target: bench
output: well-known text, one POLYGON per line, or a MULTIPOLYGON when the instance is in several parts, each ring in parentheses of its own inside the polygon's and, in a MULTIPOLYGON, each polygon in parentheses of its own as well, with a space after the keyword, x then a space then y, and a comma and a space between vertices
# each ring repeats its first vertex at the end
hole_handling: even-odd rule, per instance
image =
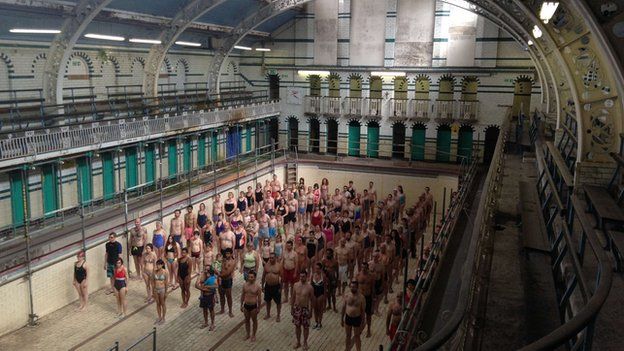
POLYGON ((553 173, 558 174, 560 178, 564 181, 565 185, 569 187, 572 187, 574 183, 574 178, 560 152, 554 145, 550 140, 545 142, 547 149, 547 159, 551 159, 556 167, 556 170, 551 169, 551 172, 554 171, 553 173))
POLYGON ((588 205, 588 210, 595 215, 599 230, 605 230, 605 224, 624 225, 624 210, 619 206, 624 197, 624 189, 619 190, 617 183, 620 170, 624 165, 624 160, 619 154, 611 153, 611 155, 617 164, 613 177, 607 187, 603 187, 592 185, 584 185, 583 189, 588 205), (616 195, 615 199, 611 194, 616 195))
POLYGON ((526 250, 544 253, 550 253, 547 237, 546 225, 540 210, 540 203, 535 184, 524 181, 519 181, 519 188, 522 229, 522 235, 523 245, 526 250))

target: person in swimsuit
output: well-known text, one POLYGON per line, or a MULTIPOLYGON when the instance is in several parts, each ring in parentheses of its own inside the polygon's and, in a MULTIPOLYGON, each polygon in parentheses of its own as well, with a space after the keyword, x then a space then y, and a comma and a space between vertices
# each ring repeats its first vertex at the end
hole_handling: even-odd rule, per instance
POLYGON ((208 327, 208 315, 209 313, 211 322, 209 330, 212 331, 215 329, 215 314, 214 309, 216 292, 219 286, 218 282, 218 278, 213 267, 209 266, 207 270, 204 270, 197 280, 195 286, 201 292, 199 297, 200 303, 200 307, 203 311, 204 324, 199 328, 203 329, 208 327))
POLYGON ((199 208, 199 210, 197 214, 197 230, 199 230, 200 234, 204 241, 204 243, 207 243, 205 232, 209 229, 208 224, 209 220, 208 219, 208 215, 206 209, 206 207, 204 203, 200 203, 199 208))
POLYGON ((127 312, 127 300, 126 298, 128 290, 128 274, 123 262, 123 258, 118 258, 116 264, 114 271, 114 275, 115 283, 114 281, 115 292, 117 303, 117 310, 118 312, 117 317, 123 319, 127 312))
POLYGON ((223 215, 224 211, 225 213, 224 207, 219 194, 216 194, 213 201, 212 212, 212 218, 215 223, 219 220, 219 215, 223 215))
POLYGON ((325 310, 326 304, 326 295, 328 291, 327 284, 328 284, 328 280, 323 270, 323 266, 319 261, 314 265, 314 269, 311 278, 311 284, 313 288, 312 308, 315 321, 315 325, 312 329, 321 329, 322 325, 323 315, 325 310))
POLYGON ((357 351, 361 351, 361 341, 360 337, 362 330, 362 320, 365 313, 365 298, 359 291, 359 285, 356 280, 352 280, 350 284, 350 291, 346 292, 344 297, 342 310, 341 325, 345 328, 346 342, 346 350, 351 350, 354 343, 357 351))
POLYGON ((239 267, 243 267, 243 254, 245 250, 246 244, 247 235, 245 230, 242 224, 234 227, 234 237, 235 243, 234 241, 235 256, 239 261, 239 267))
POLYGON ((245 253, 241 255, 241 266, 240 270, 243 274, 244 279, 246 282, 249 272, 253 271, 257 272, 260 264, 260 260, 257 253, 251 245, 247 245, 246 248, 245 253))
POLYGON ((308 275, 306 270, 302 270, 299 274, 299 281, 294 285, 293 290, 292 297, 290 302, 291 308, 292 321, 295 326, 296 336, 296 342, 295 349, 301 347, 301 335, 303 329, 303 350, 308 350, 309 320, 311 315, 310 311, 311 303, 314 294, 314 290, 311 284, 307 282, 308 275))
POLYGON ((87 279, 88 271, 85 258, 85 252, 81 250, 77 255, 77 260, 74 264, 74 274, 73 285, 78 293, 79 299, 79 305, 78 310, 83 311, 87 307, 88 301, 88 283, 87 279))
POLYGON ((321 184, 320 190, 321 194, 321 198, 327 201, 329 200, 329 182, 327 178, 323 178, 321 184))
POLYGON ((134 222, 135 226, 130 231, 130 236, 131 254, 133 258, 136 275, 134 279, 141 279, 143 266, 142 265, 142 257, 145 245, 147 242, 147 230, 142 226, 140 218, 136 218, 134 222))
POLYGON ((153 250, 153 244, 146 244, 144 252, 142 257, 143 273, 143 278, 145 283, 146 289, 146 297, 145 302, 149 303, 153 302, 153 295, 151 280, 155 266, 157 258, 156 254, 153 250))
POLYGON ((165 268, 165 262, 161 259, 156 260, 156 267, 152 276, 151 277, 151 283, 157 310, 158 318, 154 324, 161 324, 165 323, 166 309, 167 286, 167 282, 169 279, 169 274, 165 268))
POLYGON ((180 308, 186 308, 191 297, 191 282, 192 262, 188 254, 188 248, 182 248, 182 256, 178 260, 178 283, 180 286, 180 294, 182 294, 182 305, 180 305, 180 308))
POLYGON ((335 252, 338 265, 338 295, 342 295, 346 284, 348 279, 347 275, 348 271, 348 264, 351 259, 351 252, 346 246, 346 239, 342 238, 338 247, 335 248, 335 252))
POLYGON ((289 240, 286 243, 286 248, 283 253, 283 257, 282 261, 283 267, 283 275, 282 279, 284 292, 285 296, 285 300, 288 301, 288 298, 297 279, 299 270, 297 264, 297 254, 293 247, 293 242, 289 240))
POLYGON ((225 312, 225 308, 226 300, 228 305, 229 313, 229 317, 233 318, 234 316, 232 312, 232 295, 231 291, 233 284, 233 275, 236 268, 237 262, 232 256, 232 248, 228 248, 224 250, 223 261, 221 265, 220 276, 221 280, 219 286, 219 293, 220 297, 221 311, 217 314, 222 314, 225 312))
POLYGON ((327 299, 327 310, 332 309, 332 303, 333 305, 333 311, 337 313, 336 304, 336 289, 338 286, 338 264, 334 257, 334 250, 330 248, 326 250, 326 257, 324 258, 322 263, 324 268, 325 275, 328 279, 328 283, 327 286, 328 290, 326 295, 327 299))
POLYGON ((365 300, 365 311, 366 319, 367 331, 366 338, 371 337, 371 326, 373 307, 373 291, 375 279, 374 275, 369 271, 369 267, 368 262, 363 262, 361 271, 359 271, 355 279, 357 280, 359 287, 360 293, 364 296, 365 300))
POLYGON ((187 208, 187 212, 184 216, 184 240, 183 247, 188 248, 190 244, 190 242, 193 238, 193 233, 197 227, 197 223, 195 214, 193 212, 193 206, 190 204, 187 208))
POLYGON ((113 232, 109 234, 109 239, 105 246, 105 260, 106 274, 110 281, 110 289, 106 294, 111 294, 115 291, 114 286, 115 283, 114 272, 116 265, 117 260, 120 256, 122 252, 122 244, 116 241, 116 234, 113 232))
POLYGON ((254 210, 257 212, 258 211, 263 207, 264 196, 264 192, 265 192, 262 187, 261 183, 256 183, 256 188, 254 192, 255 198, 254 210))
POLYGON ((199 230, 194 230, 193 237, 189 243, 191 258, 191 274, 194 272, 201 272, 201 261, 202 253, 204 250, 204 243, 201 239, 199 230))
POLYGON ((232 192, 228 192, 228 197, 225 201, 224 206, 225 211, 225 215, 228 219, 230 217, 234 214, 234 210, 236 209, 236 201, 234 198, 234 193, 232 192))
POLYGON ((239 196, 236 203, 236 209, 240 211, 240 213, 246 213, 248 207, 248 203, 244 193, 243 191, 239 191, 239 196))
POLYGON ((318 242, 315 236, 315 232, 309 232, 309 234, 306 239, 307 256, 308 260, 307 259, 308 265, 307 269, 311 269, 314 262, 315 262, 314 258, 316 257, 318 245, 318 242))
POLYGON ((166 233, 160 221, 155 221, 155 228, 153 232, 153 236, 152 243, 155 252, 158 258, 161 259, 164 257, 164 250, 166 233))
POLYGON ((165 248, 165 252, 167 264, 167 269, 170 274, 168 275, 169 281, 168 280, 169 286, 173 288, 176 287, 177 265, 177 258, 180 257, 180 247, 178 243, 174 239, 174 235, 169 235, 165 248))
POLYGON ((182 245, 182 235, 184 227, 184 223, 182 219, 180 218, 181 214, 181 211, 177 208, 174 212, 174 217, 170 222, 170 226, 169 233, 180 246, 182 245))
POLYGON ((283 238, 282 235, 278 235, 274 244, 274 252, 277 259, 280 260, 282 257, 282 255, 284 248, 283 238))
POLYGON ((262 288, 258 284, 256 281, 256 272, 252 270, 248 274, 246 282, 243 285, 240 303, 242 304, 240 308, 244 315, 245 323, 246 336, 244 340, 249 340, 252 342, 256 342, 257 321, 257 317, 261 303, 262 288))
MULTIPOLYGON (((271 243, 270 243, 269 239, 264 239, 263 244, 259 251, 260 251, 260 255, 263 262, 265 264, 267 263, 270 257, 270 255, 272 251, 271 243)), ((256 271, 258 271, 257 268, 256 271)))
POLYGON ((393 341, 397 331, 402 315, 402 301, 403 295, 402 291, 398 291, 396 296, 396 300, 391 302, 389 306, 387 311, 386 322, 386 335, 388 335, 391 341, 393 341))
POLYGON ((283 272, 281 263, 277 259, 275 253, 270 253, 268 262, 265 264, 263 272, 261 285, 264 289, 264 299, 266 303, 266 315, 264 319, 267 320, 271 318, 271 301, 275 302, 277 311, 276 322, 280 322, 281 310, 281 279, 283 272))
POLYGON ((252 186, 248 186, 246 191, 245 193, 245 197, 247 201, 248 209, 250 213, 254 213, 256 212, 255 207, 255 194, 253 190, 252 186))

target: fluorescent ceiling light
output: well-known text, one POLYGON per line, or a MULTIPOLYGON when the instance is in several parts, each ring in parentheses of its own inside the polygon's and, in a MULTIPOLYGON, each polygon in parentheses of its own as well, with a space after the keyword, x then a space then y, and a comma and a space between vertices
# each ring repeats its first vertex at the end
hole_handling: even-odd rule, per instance
POLYGON ((176 41, 175 44, 178 45, 183 46, 200 47, 201 45, 200 43, 190 42, 180 41, 176 41))
POLYGON ((533 45, 534 44, 532 40, 528 40, 527 43, 529 46, 533 45))
POLYGON ((107 40, 116 41, 123 41, 126 39, 123 37, 117 36, 105 35, 89 33, 85 35, 85 37, 93 39, 107 40))
POLYGON ((384 72, 378 71, 380 72, 370 72, 371 76, 388 76, 393 77, 404 76, 407 74, 404 72, 394 72, 390 71, 384 72))
POLYGON ((312 75, 327 76, 331 73, 329 71, 313 70, 298 70, 298 75, 305 76, 312 75))
POLYGON ((259 51, 265 52, 269 52, 272 50, 268 48, 257 48, 254 50, 259 51))
POLYGON ((10 30, 11 33, 30 34, 58 34, 62 32, 60 30, 52 29, 31 29, 15 28, 10 30))
POLYGON ((129 42, 135 43, 154 44, 161 44, 161 41, 159 40, 146 39, 136 38, 133 38, 129 39, 129 42))
POLYGON ((253 48, 244 46, 240 46, 236 45, 238 46, 234 46, 235 49, 244 50, 248 51, 253 50, 251 49, 253 48))
POLYGON ((533 28, 532 33, 534 37, 535 38, 537 39, 541 37, 542 35, 542 31, 535 25, 533 28))
POLYGON ((559 5, 559 2, 543 2, 540 11, 540 18, 544 23, 548 23, 549 21, 554 15, 559 5))

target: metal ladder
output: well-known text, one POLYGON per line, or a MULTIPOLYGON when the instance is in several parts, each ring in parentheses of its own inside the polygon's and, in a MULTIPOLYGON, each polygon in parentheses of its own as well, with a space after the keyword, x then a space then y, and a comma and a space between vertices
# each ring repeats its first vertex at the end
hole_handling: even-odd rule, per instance
POLYGON ((571 115, 567 113, 565 119, 564 125, 563 127, 564 131, 562 136, 557 145, 557 148, 560 152, 570 172, 574 174, 575 168, 575 164, 577 148, 577 144, 578 144, 576 136, 577 134, 577 122, 571 115))
POLYGON ((298 151, 296 146, 292 146, 291 149, 290 155, 294 154, 294 158, 287 160, 286 167, 286 183, 289 185, 293 184, 297 184, 298 174, 298 151))

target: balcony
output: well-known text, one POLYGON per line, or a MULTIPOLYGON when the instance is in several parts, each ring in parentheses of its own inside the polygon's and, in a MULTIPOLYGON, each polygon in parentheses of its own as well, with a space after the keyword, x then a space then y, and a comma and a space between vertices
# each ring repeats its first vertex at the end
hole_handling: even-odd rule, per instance
POLYGON ((360 97, 346 97, 345 102, 346 108, 345 106, 344 114, 349 118, 361 118, 363 115, 364 99, 360 97))
POLYGON ((364 116, 371 120, 381 120, 382 116, 382 98, 364 98, 364 109, 363 107, 364 116))
POLYGON ((403 122, 408 120, 409 114, 409 106, 410 100, 406 99, 391 99, 390 102, 392 110, 389 119, 392 121, 401 121, 403 122))
POLYGON ((341 115, 342 107, 342 102, 340 97, 324 97, 322 98, 323 102, 323 106, 322 113, 328 116, 333 117, 338 117, 341 115))
POLYGON ((436 100, 435 103, 435 113, 436 119, 440 122, 452 122, 454 118, 455 102, 454 100, 436 100))
POLYGON ((479 101, 463 101, 458 101, 459 111, 458 115, 457 120, 464 122, 468 122, 473 123, 477 121, 478 114, 479 110, 479 101))
POLYGON ((419 122, 427 122, 430 117, 430 100, 424 100, 414 99, 409 101, 411 102, 410 110, 410 116, 414 121, 419 122))
POLYGON ((307 115, 313 115, 317 116, 321 114, 321 97, 319 96, 305 96, 304 101, 304 113, 307 115))

